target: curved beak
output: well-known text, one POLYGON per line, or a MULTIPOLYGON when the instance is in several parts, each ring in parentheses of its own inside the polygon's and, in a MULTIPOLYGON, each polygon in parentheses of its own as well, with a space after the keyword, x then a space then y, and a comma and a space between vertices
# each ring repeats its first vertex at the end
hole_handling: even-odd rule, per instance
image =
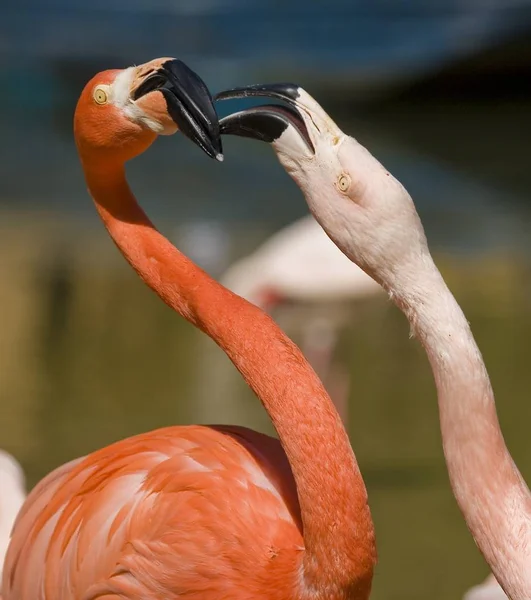
POLYGON ((344 135, 334 122, 322 108, 302 87, 292 83, 276 83, 272 84, 259 84, 227 90, 217 94, 214 100, 222 100, 251 97, 266 97, 283 100, 288 106, 272 105, 265 105, 242 110, 220 120, 221 133, 247 137, 271 143, 278 139, 290 125, 294 127, 308 147, 314 155, 318 136, 328 135, 339 138, 344 135))
POLYGON ((221 133, 225 135, 234 135, 271 143, 279 139, 289 126, 293 126, 313 154, 316 152, 305 124, 299 113, 294 108, 275 105, 262 105, 234 113, 220 120, 221 133))
POLYGON ((157 69, 150 72, 133 92, 132 99, 136 100, 152 91, 158 90, 164 95, 168 112, 180 131, 200 147, 209 156, 218 160, 223 160, 223 155, 220 126, 211 94, 202 79, 183 62, 177 59, 169 59, 159 65, 157 69))

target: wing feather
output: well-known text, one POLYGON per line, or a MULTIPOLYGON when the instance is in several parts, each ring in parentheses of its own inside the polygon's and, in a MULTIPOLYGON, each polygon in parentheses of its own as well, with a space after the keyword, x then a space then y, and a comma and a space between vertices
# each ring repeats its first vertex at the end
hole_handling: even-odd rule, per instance
MULTIPOLYGON (((127 439, 59 468, 42 481, 29 496, 17 523, 7 559, 3 591, 5 600, 77 600, 209 598, 233 597, 238 585, 248 590, 251 580, 261 581, 269 571, 283 564, 278 556, 285 556, 291 567, 303 548, 296 492, 287 461, 277 440, 241 428, 203 427, 172 427, 127 439)), ((256 589, 264 589, 260 581, 256 589)))

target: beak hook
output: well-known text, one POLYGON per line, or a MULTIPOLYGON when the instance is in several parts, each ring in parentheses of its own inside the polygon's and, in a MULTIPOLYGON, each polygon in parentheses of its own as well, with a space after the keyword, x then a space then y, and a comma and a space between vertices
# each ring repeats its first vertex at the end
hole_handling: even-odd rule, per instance
POLYGON ((160 68, 147 76, 133 94, 134 101, 152 91, 160 91, 165 99, 168 112, 180 131, 200 147, 208 156, 223 161, 223 153, 220 126, 212 96, 203 80, 181 60, 171 59, 162 64, 160 68))

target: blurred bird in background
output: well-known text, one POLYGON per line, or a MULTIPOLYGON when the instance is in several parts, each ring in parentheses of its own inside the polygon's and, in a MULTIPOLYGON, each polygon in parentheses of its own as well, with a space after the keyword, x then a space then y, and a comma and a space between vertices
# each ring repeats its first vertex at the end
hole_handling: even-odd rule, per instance
POLYGON ((349 372, 335 352, 342 329, 353 320, 352 302, 382 294, 381 287, 340 251, 313 217, 309 214, 275 233, 251 254, 235 262, 221 277, 221 283, 233 291, 276 317, 290 335, 300 338, 301 349, 325 385, 342 417, 344 423, 348 425, 349 372), (289 318, 284 320, 279 312, 284 307, 289 307, 289 318))
POLYGON ((1 583, 5 557, 10 538, 12 528, 17 515, 26 497, 25 480, 23 469, 16 459, 10 454, 3 450, 0 450, 0 581, 1 583))
POLYGON ((508 600, 506 595, 494 576, 491 573, 482 583, 473 587, 465 593, 462 600, 508 600))

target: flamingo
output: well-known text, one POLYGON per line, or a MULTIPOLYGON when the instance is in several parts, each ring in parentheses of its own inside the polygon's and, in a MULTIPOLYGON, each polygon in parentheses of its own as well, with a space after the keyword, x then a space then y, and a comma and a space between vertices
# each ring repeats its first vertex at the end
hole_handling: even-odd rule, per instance
POLYGON ((203 600, 238 599, 289 600, 361 600, 369 597, 376 556, 374 530, 365 485, 343 424, 323 386, 299 350, 264 312, 224 288, 178 251, 154 226, 137 203, 126 181, 124 163, 148 149, 158 135, 181 130, 213 157, 222 158, 219 125, 209 92, 200 78, 180 61, 166 58, 123 70, 105 71, 95 76, 82 91, 74 117, 75 140, 89 191, 111 238, 136 272, 171 308, 206 333, 222 347, 268 411, 280 440, 238 426, 173 426, 125 439, 57 468, 34 488, 17 518, 7 556, 2 590, 4 600, 82 599, 86 600, 199 598, 203 600))
POLYGON ((2 576, 4 561, 14 521, 26 497, 25 484, 25 477, 22 468, 16 459, 10 454, 3 450, 0 450, 0 582, 2 576))
POLYGON ((275 309, 287 303, 295 303, 301 316, 302 326, 301 349, 325 384, 344 422, 347 423, 349 376, 339 364, 334 364, 334 353, 337 343, 340 329, 345 323, 349 315, 338 306, 339 302, 369 297, 381 291, 381 287, 363 271, 355 266, 334 244, 312 216, 305 216, 277 232, 250 255, 234 263, 223 275, 220 282, 234 292, 273 314, 275 309), (301 313, 304 303, 314 309, 310 315, 301 313))
POLYGON ((443 448, 452 489, 472 536, 504 592, 513 600, 529 600, 531 596, 531 494, 506 446, 497 416, 494 396, 486 367, 464 314, 444 281, 431 256, 422 224, 409 193, 362 145, 342 131, 320 105, 306 92, 294 83, 250 86, 220 93, 218 99, 252 96, 267 96, 284 100, 287 106, 268 105, 237 112, 221 120, 222 133, 254 138, 271 143, 280 162, 302 191, 311 212, 339 249, 384 288, 409 321, 412 332, 422 343, 430 362, 437 390, 443 448))

